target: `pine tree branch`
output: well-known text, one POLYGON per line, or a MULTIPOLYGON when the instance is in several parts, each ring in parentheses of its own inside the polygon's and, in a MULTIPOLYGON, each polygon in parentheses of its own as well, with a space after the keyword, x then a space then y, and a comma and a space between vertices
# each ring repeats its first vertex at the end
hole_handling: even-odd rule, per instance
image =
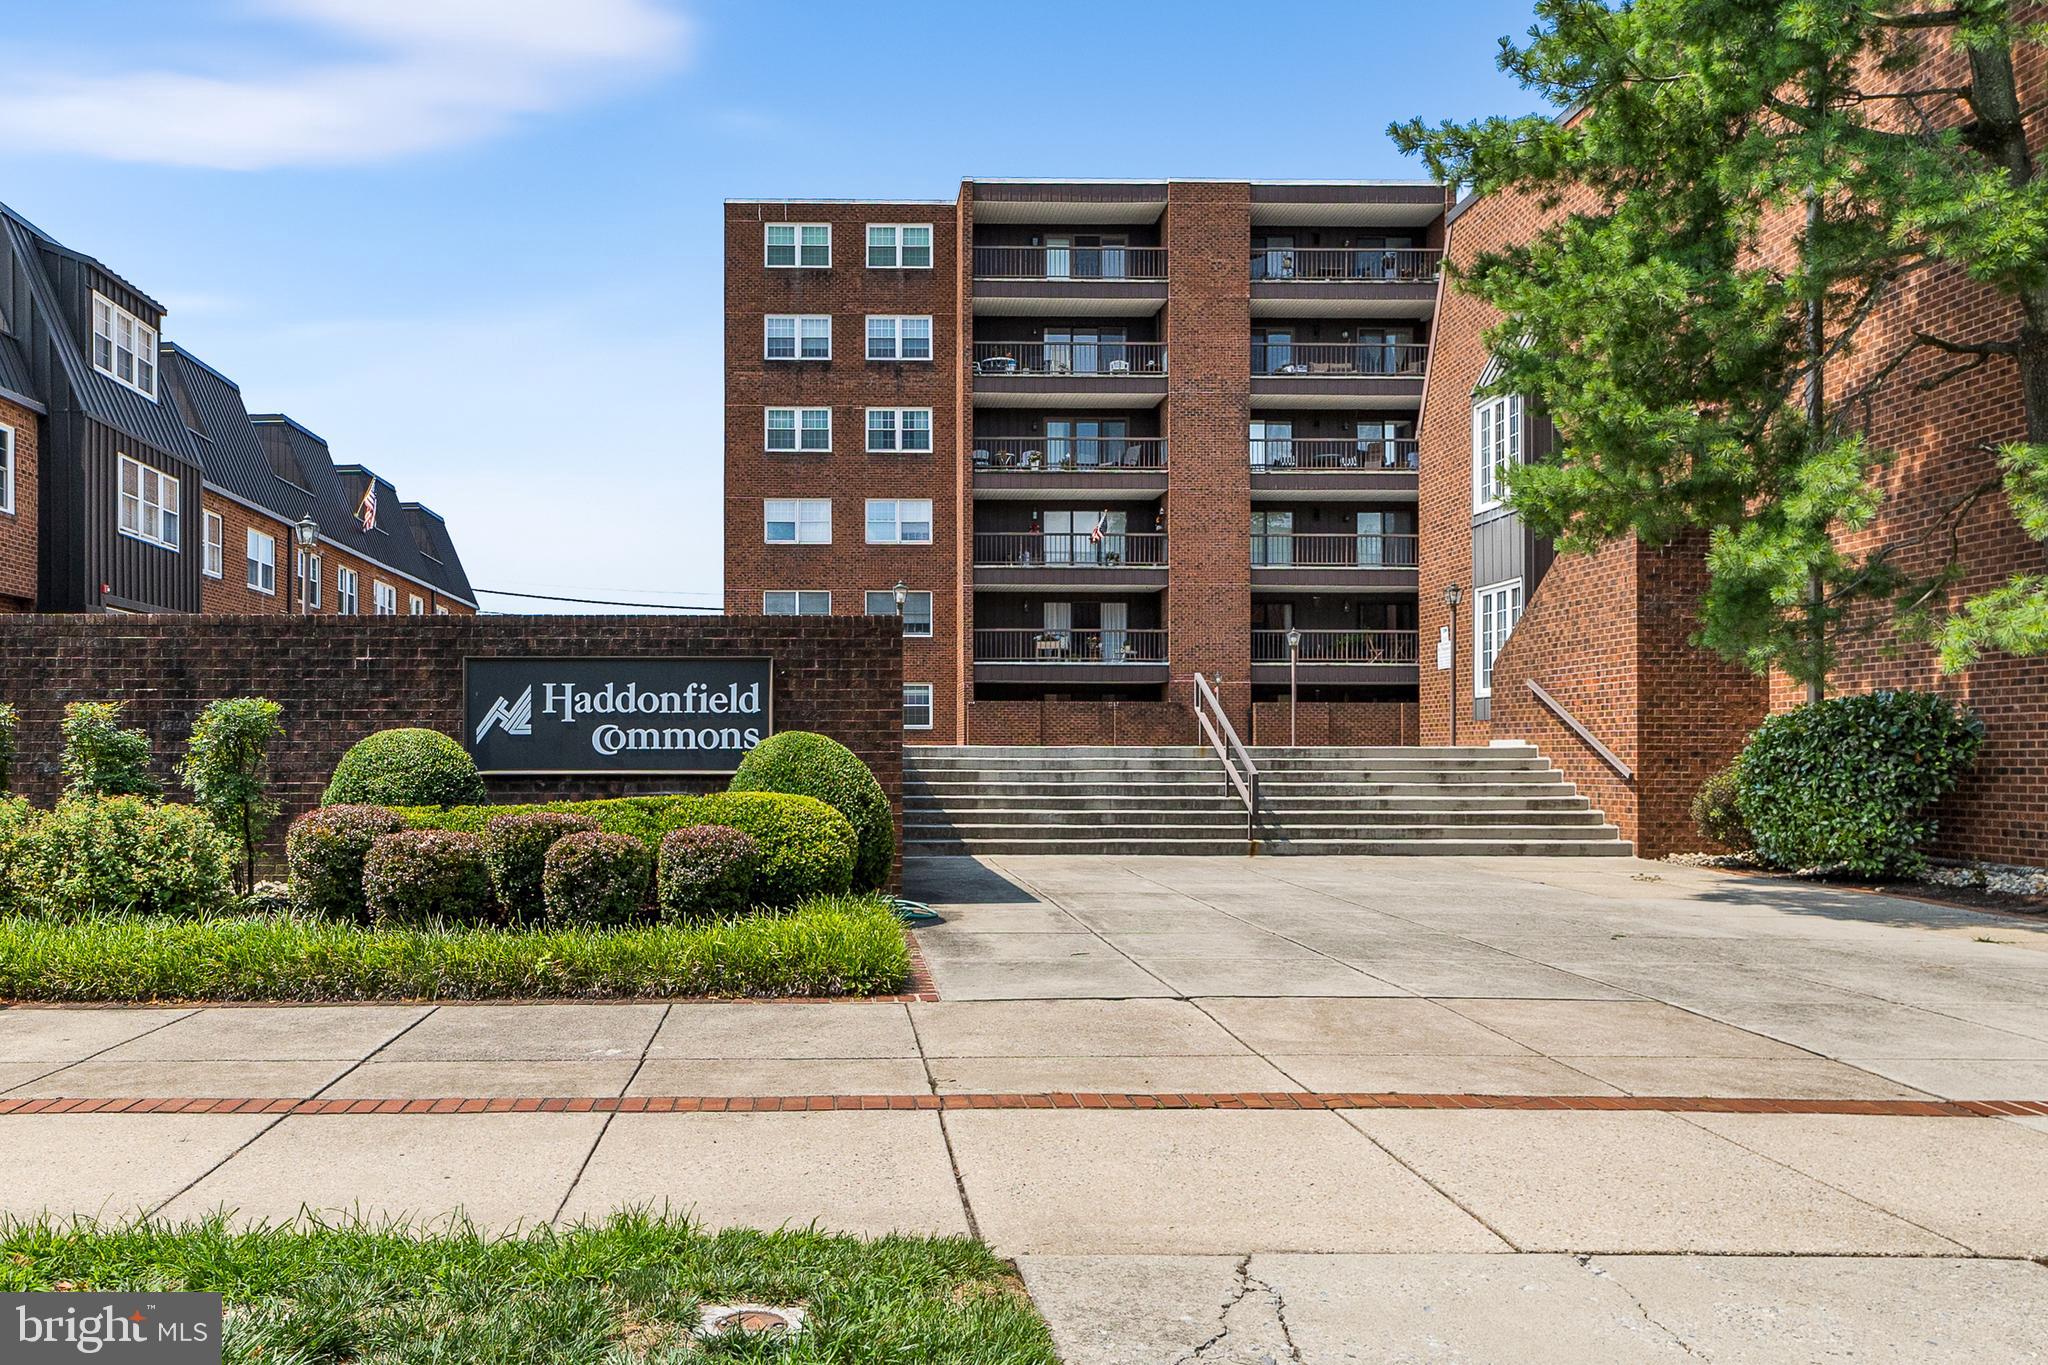
POLYGON ((1915 331, 1912 335, 1917 342, 1949 353, 1985 357, 2017 354, 2018 344, 2014 341, 1970 342, 1955 342, 1923 332, 1915 331))

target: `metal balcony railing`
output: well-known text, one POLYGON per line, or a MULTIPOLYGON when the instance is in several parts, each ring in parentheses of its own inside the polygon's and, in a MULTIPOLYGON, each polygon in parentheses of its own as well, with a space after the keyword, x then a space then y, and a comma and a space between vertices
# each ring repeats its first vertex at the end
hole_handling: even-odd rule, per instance
POLYGON ((1442 251, 1434 248, 1269 248, 1252 251, 1250 259, 1251 278, 1256 281, 1349 281, 1369 283, 1433 283, 1439 274, 1442 251))
MULTIPOLYGON (((1410 630, 1305 629, 1298 632, 1297 662, 1308 664, 1384 665, 1415 665, 1418 660, 1418 632, 1410 630)), ((1287 631, 1256 629, 1251 632, 1252 663, 1288 663, 1287 631)))
POLYGON ((979 663, 1101 664, 1164 664, 1168 661, 1166 629, 1075 629, 999 628, 974 631, 974 662, 979 663))
POLYGON ((974 539, 974 564, 980 567, 1018 567, 1043 566, 1058 569, 1073 567, 1161 567, 1167 563, 1164 533, 1104 532, 1099 538, 1091 532, 976 532, 974 539))
POLYGON ((973 372, 979 376, 1033 375, 1117 379, 1137 375, 1160 376, 1166 372, 1166 348, 1164 343, 1094 340, 1086 341, 1060 341, 974 342, 973 372))
POLYGON ((1107 245, 1082 247, 1002 246, 975 246, 973 258, 974 276, 980 279, 1077 281, 1108 280, 1163 281, 1167 276, 1165 248, 1107 245))
POLYGON ((1415 439, 1357 438, 1286 438, 1264 437, 1250 440, 1250 464, 1255 472, 1378 471, 1413 472, 1418 468, 1418 443, 1415 439))
POLYGON ((1166 464, 1166 439, 1158 437, 1031 437, 976 438, 971 457, 972 468, 979 471, 1075 472, 1162 470, 1166 464))
POLYGON ((1413 534, 1363 533, 1253 533, 1250 538, 1251 565, 1266 568, 1377 568, 1414 569, 1417 565, 1417 536, 1413 534))
POLYGON ((1420 377, 1426 369, 1429 347, 1422 343, 1358 342, 1313 343, 1289 341, 1253 340, 1251 347, 1252 374, 1261 377, 1420 377))

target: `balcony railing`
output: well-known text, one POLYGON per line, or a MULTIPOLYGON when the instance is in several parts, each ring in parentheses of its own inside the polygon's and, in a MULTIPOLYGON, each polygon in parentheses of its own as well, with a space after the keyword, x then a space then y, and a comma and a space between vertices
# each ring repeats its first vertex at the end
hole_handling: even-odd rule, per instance
POLYGON ((1166 565, 1165 534, 1156 532, 1146 533, 1104 532, 1099 538, 1091 532, 977 532, 974 538, 974 564, 983 567, 1018 567, 1043 566, 1058 569, 1074 567, 1158 567, 1166 565))
POLYGON ((1163 470, 1166 464, 1166 439, 1158 437, 1029 437, 976 438, 971 461, 975 470, 1046 472, 1127 472, 1133 470, 1163 470))
POLYGON ((1250 440, 1250 464, 1255 472, 1379 471, 1412 472, 1418 469, 1418 443, 1415 439, 1359 438, 1284 438, 1264 437, 1250 440))
POLYGON ((1411 569, 1417 567, 1417 536, 1413 534, 1363 533, 1253 533, 1250 538, 1251 565, 1266 568, 1378 568, 1411 569))
POLYGON ((1256 281, 1351 281, 1371 283, 1433 283, 1438 276, 1442 251, 1434 248, 1270 248, 1252 251, 1250 261, 1251 277, 1256 281))
POLYGON ((975 246, 973 261, 976 279, 1079 281, 1106 280, 1133 280, 1154 281, 1167 279, 1165 248, 1114 245, 1078 247, 998 246, 975 246))
MULTIPOLYGON (((1418 660, 1418 632, 1411 630, 1365 630, 1319 629, 1298 631, 1297 662, 1305 664, 1388 665, 1415 665, 1418 660)), ((1287 630, 1252 630, 1251 635, 1252 663, 1288 663, 1287 630)))
POLYGON ((1168 661, 1166 629, 1073 629, 1001 628, 974 631, 974 662, 979 663, 1090 664, 1164 664, 1168 661))
POLYGON ((1116 379, 1137 375, 1163 375, 1166 370, 1166 347, 1162 342, 1092 341, 1061 341, 975 342, 973 371, 980 376, 1034 375, 1116 379))
POLYGON ((1262 377, 1420 377, 1425 371, 1429 349, 1426 344, 1363 342, 1310 343, 1253 340, 1252 345, 1252 374, 1262 377))

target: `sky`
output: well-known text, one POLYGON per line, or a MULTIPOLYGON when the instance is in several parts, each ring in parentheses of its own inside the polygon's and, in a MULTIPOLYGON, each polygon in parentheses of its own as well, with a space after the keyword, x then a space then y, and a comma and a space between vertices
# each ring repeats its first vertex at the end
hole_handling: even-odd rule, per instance
MULTIPOLYGON (((165 336, 237 380, 252 411, 285 411, 329 440, 339 461, 365 464, 446 517, 477 588, 649 603, 717 605, 721 593, 722 200, 732 197, 951 198, 963 176, 1372 179, 1426 174, 1385 138, 1390 120, 1530 113, 1537 102, 1496 69, 1497 38, 1528 28, 1530 0, 1299 2, 1276 8, 1195 0, 1122 6, 1047 0, 1023 8, 920 0, 196 0, 0 0, 10 59, 0 91, 0 200, 166 304, 165 336)), ((532 606, 486 592, 487 609, 532 606)))

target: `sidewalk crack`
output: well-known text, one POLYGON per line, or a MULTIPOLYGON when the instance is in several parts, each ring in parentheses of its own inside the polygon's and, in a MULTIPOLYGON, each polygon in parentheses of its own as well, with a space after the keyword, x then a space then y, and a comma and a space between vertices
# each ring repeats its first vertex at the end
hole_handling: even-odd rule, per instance
MULTIPOLYGON (((1218 1330, 1189 1351, 1175 1358, 1171 1365, 1198 1365, 1202 1362, 1225 1360, 1215 1353, 1238 1332, 1232 1317, 1249 1302, 1263 1306, 1269 1311, 1288 1361, 1303 1365, 1305 1359, 1286 1322, 1286 1299, 1272 1284, 1251 1274, 1251 1253, 1238 1258, 1234 1268, 1231 1292, 1219 1306, 1217 1313, 1218 1330)), ((1268 1354, 1264 1359, 1271 1362, 1275 1359, 1268 1354)))
POLYGON ((1654 1317, 1643 1302, 1625 1283, 1602 1267, 1595 1264, 1592 1255, 1578 1254, 1571 1257, 1579 1267, 1620 1291, 1646 1324, 1662 1334, 1689 1358, 1711 1362, 1712 1357, 1698 1351, 1674 1330, 1654 1317))

